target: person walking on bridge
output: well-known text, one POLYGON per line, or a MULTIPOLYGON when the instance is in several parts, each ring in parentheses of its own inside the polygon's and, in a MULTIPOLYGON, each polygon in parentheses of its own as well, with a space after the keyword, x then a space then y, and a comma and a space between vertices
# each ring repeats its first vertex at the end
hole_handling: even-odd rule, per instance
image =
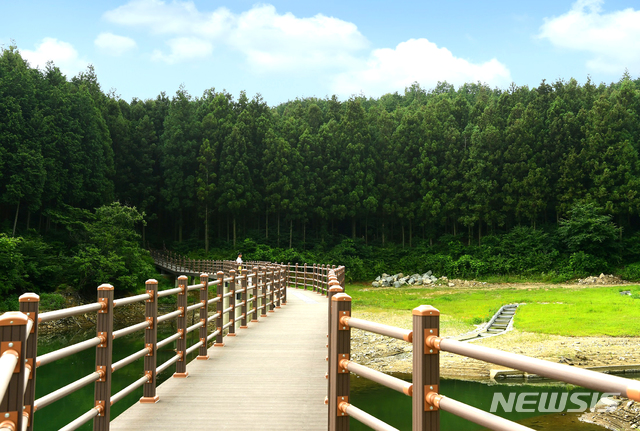
MULTIPOLYGON (((242 258, 242 254, 240 251, 236 260, 237 268, 237 274, 240 275, 241 273, 243 261, 242 258)), ((237 301, 241 300, 241 294, 239 293, 236 294, 236 299, 237 301)))
POLYGON ((239 251, 238 256, 236 260, 236 264, 238 265, 237 271, 238 270, 239 273, 242 269, 243 260, 242 259, 242 253, 240 252, 239 251))

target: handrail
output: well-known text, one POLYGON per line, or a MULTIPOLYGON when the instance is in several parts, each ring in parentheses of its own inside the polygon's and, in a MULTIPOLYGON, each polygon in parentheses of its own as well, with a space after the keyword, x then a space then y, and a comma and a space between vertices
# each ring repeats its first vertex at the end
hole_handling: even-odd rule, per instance
MULTIPOLYGON (((32 422, 35 411, 63 398, 92 383, 96 385, 96 406, 62 428, 68 431, 78 428, 91 419, 97 421, 99 429, 109 429, 110 407, 141 386, 145 392, 141 402, 155 402, 159 399, 155 392, 156 376, 176 363, 175 377, 186 377, 187 356, 199 350, 198 359, 207 359, 208 342, 215 341, 215 346, 224 346, 223 338, 226 334, 235 335, 238 328, 246 328, 250 316, 254 322, 286 304, 286 289, 291 286, 309 288, 323 294, 328 291, 328 266, 313 265, 314 277, 310 271, 304 278, 291 272, 289 265, 263 262, 247 263, 246 269, 236 271, 236 265, 230 262, 212 261, 203 262, 184 259, 180 262, 165 260, 166 264, 178 271, 185 270, 189 275, 200 273, 200 279, 189 285, 186 276, 179 276, 175 288, 159 291, 157 280, 146 281, 146 293, 115 299, 113 286, 107 284, 98 286, 98 302, 38 314, 39 296, 27 293, 20 298, 20 310, 24 313, 5 314, 0 317, 24 326, 19 343, 30 343, 29 351, 36 351, 38 323, 89 313, 97 312, 96 336, 72 345, 22 361, 20 355, 24 350, 7 349, 0 356, 0 400, 5 396, 24 398, 25 416, 17 418, 17 423, 1 422, 0 429, 9 426, 19 429, 27 429, 27 421, 32 422), (36 368, 90 348, 96 348, 96 370, 36 400, 33 396, 36 368), (144 358, 144 375, 114 395, 110 394, 111 374, 144 358), (145 308, 145 321, 113 331, 114 309, 143 301, 145 308), (111 356, 114 340, 144 330, 145 347, 114 363, 111 356), (157 325, 177 318, 177 332, 161 340, 157 341, 157 325), (157 299, 177 295, 176 309, 158 317, 157 299), (176 342, 176 355, 158 366, 156 351, 176 342), (186 335, 199 329, 199 340, 188 348, 186 335), (187 314, 195 313, 197 309, 200 315, 197 323, 187 327, 187 314), (199 300, 189 305, 187 292, 200 291, 199 300), (209 316, 208 309, 213 303, 217 309, 209 316), (18 375, 21 380, 19 386, 12 383, 18 375), (30 401, 25 394, 31 392, 30 401)), ((14 341, 9 339, 0 330, 0 342, 10 347, 14 341)))
POLYGON ((76 353, 78 353, 89 348, 94 347, 102 343, 104 340, 98 337, 95 337, 54 351, 43 355, 36 358, 36 362, 37 368, 47 364, 66 357, 76 353))
POLYGON ((127 305, 138 302, 144 300, 146 300, 150 298, 150 296, 147 292, 146 294, 142 294, 134 296, 119 299, 115 299, 113 302, 113 306, 116 307, 127 305))
POLYGON ((440 338, 433 336, 426 340, 427 345, 437 349, 480 360, 505 366, 552 379, 602 392, 624 393, 626 397, 640 402, 640 382, 594 371, 551 362, 499 350, 476 345, 467 344, 454 340, 440 338))
MULTIPOLYGON (((531 429, 439 394, 438 354, 441 350, 484 361, 501 365, 602 392, 622 394, 636 401, 640 401, 640 382, 624 378, 573 367, 440 337, 439 332, 439 311, 429 306, 420 306, 413 310, 413 330, 407 330, 351 317, 351 296, 341 293, 342 287, 331 287, 329 291, 330 300, 328 373, 329 385, 327 401, 329 405, 329 430, 348 429, 348 417, 350 416, 375 429, 390 430, 394 428, 348 403, 349 392, 348 375, 353 373, 412 397, 414 430, 427 429, 437 431, 438 428, 424 427, 433 422, 439 410, 446 411, 491 429, 525 431, 531 429), (411 342, 414 350, 413 382, 409 383, 349 360, 351 327, 411 342)), ((329 278, 335 278, 331 271, 329 278)))
POLYGON ((91 303, 93 304, 88 304, 59 310, 41 313, 38 321, 43 322, 60 319, 86 313, 100 310, 104 308, 104 305, 101 303, 91 303))
POLYGON ((93 372, 93 373, 71 383, 38 399, 35 402, 35 408, 39 410, 60 399, 61 399, 70 394, 101 378, 101 374, 97 372, 93 372))

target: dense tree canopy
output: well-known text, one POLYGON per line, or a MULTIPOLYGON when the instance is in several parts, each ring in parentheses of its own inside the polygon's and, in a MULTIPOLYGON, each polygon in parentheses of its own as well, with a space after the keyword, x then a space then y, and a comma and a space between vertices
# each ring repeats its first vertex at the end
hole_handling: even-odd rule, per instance
MULTIPOLYGON (((336 97, 299 99, 270 108, 259 94, 250 100, 244 92, 237 98, 211 88, 198 98, 181 86, 171 98, 162 93, 154 100, 121 100, 115 93, 104 94, 92 68, 69 80, 51 63, 44 70, 32 69, 14 46, 0 54, 0 217, 6 254, 20 245, 8 239, 34 230, 42 234, 54 231, 70 208, 91 210, 117 201, 147 214, 146 246, 159 247, 174 242, 190 241, 191 247, 208 249, 210 242, 235 246, 248 237, 280 246, 280 224, 287 226, 288 245, 334 241, 346 237, 375 245, 398 244, 411 248, 421 241, 431 244, 447 234, 467 245, 482 245, 485 236, 511 232, 517 226, 558 228, 560 221, 565 236, 578 208, 589 208, 619 227, 617 240, 634 235, 640 229, 640 81, 627 75, 609 85, 560 80, 533 88, 513 84, 507 89, 493 89, 481 83, 468 83, 457 89, 445 82, 428 91, 413 83, 403 94, 388 94, 377 99, 355 96, 341 103, 336 97)), ((566 238, 568 252, 593 252, 566 238)))

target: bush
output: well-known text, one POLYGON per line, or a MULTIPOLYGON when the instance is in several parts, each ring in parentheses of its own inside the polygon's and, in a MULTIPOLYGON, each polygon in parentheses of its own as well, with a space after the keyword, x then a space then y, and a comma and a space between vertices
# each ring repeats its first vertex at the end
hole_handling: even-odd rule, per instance
POLYGON ((625 267, 621 275, 625 280, 632 281, 640 281, 640 262, 636 262, 625 267))
POLYGON ((579 251, 570 255, 569 260, 569 267, 575 276, 586 276, 607 271, 609 267, 607 263, 604 259, 579 251))

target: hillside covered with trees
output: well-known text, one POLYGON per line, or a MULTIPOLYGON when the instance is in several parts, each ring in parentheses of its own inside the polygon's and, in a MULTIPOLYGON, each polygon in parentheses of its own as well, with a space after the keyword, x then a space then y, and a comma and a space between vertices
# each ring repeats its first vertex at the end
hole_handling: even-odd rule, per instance
POLYGON ((415 85, 375 100, 360 94, 342 102, 335 97, 301 99, 271 107, 260 96, 234 95, 213 88, 196 97, 181 86, 171 98, 164 93, 151 100, 122 100, 113 92, 104 93, 92 68, 70 79, 51 63, 43 70, 30 68, 15 46, 7 48, 0 57, 0 294, 37 288, 51 291, 63 283, 82 289, 115 277, 126 291, 154 271, 142 248, 168 248, 191 255, 232 258, 233 251, 242 249, 248 259, 346 263, 352 279, 369 279, 384 271, 430 269, 444 274, 475 277, 490 274, 550 274, 564 279, 590 272, 620 271, 630 277, 640 277, 640 81, 626 74, 617 83, 580 85, 575 79, 495 90, 477 82, 456 88, 444 82, 430 90, 415 85))

